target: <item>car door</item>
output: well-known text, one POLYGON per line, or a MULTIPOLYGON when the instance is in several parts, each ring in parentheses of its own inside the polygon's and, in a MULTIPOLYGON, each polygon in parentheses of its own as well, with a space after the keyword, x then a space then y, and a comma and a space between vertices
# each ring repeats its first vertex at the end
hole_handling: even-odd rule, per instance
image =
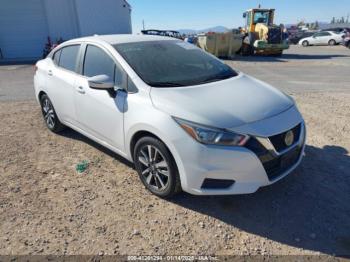
POLYGON ((84 45, 84 55, 82 56, 80 74, 76 82, 75 103, 79 127, 108 147, 111 146, 122 153, 124 152, 124 128, 123 124, 124 114, 124 107, 127 97, 126 86, 127 77, 125 73, 114 58, 109 54, 107 50, 102 47, 92 44, 84 45), (115 84, 116 90, 119 89, 114 95, 105 90, 99 90, 90 88, 88 82, 88 78, 99 75, 107 75, 115 84))
POLYGON ((328 43, 331 38, 330 35, 331 37, 330 33, 326 32, 321 32, 317 34, 315 45, 328 45, 328 43))
POLYGON ((320 45, 328 45, 329 41, 332 39, 332 35, 328 32, 322 32, 321 34, 320 41, 320 45))
POLYGON ((77 64, 80 45, 77 45, 72 45, 66 46, 60 49, 54 53, 52 62, 47 71, 48 75, 47 82, 47 89, 49 97, 52 102, 55 109, 61 121, 76 124, 76 115, 74 102, 75 84, 77 77, 77 64))
POLYGON ((321 33, 317 33, 315 34, 311 37, 310 38, 310 44, 315 45, 319 45, 321 42, 321 33))

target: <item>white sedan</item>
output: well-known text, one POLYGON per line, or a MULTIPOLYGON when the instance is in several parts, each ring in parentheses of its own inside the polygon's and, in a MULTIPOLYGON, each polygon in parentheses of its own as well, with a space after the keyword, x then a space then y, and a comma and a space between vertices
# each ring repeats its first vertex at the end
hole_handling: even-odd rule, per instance
POLYGON ((148 190, 160 197, 170 197, 180 190, 199 195, 219 195, 253 193, 263 186, 273 184, 293 171, 301 162, 305 146, 305 128, 304 121, 293 99, 267 84, 234 70, 219 60, 193 45, 172 38, 153 36, 112 35, 91 37, 73 40, 63 43, 53 50, 46 59, 39 61, 34 79, 36 97, 40 105, 47 127, 53 132, 58 133, 68 126, 133 162, 142 182, 148 190))
POLYGON ((328 45, 332 46, 338 44, 342 42, 342 34, 337 33, 330 31, 323 31, 321 32, 315 33, 314 35, 306 38, 304 38, 299 41, 299 45, 301 45, 305 47, 312 45, 328 45))

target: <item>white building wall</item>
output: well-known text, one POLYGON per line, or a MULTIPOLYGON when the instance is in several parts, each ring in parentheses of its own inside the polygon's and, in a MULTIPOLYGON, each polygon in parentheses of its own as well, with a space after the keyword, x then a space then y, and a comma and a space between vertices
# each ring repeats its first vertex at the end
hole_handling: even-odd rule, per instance
POLYGON ((97 34, 125 34, 132 33, 131 24, 131 9, 128 3, 124 0, 0 0, 0 47, 3 57, 0 56, 0 61, 3 59, 27 59, 38 58, 42 56, 44 47, 47 42, 47 36, 54 42, 62 37, 64 40, 97 34))
POLYGON ((49 35, 53 42, 61 38, 65 40, 74 38, 79 37, 78 23, 75 11, 75 6, 74 1, 70 0, 45 0, 45 7, 48 24, 49 31, 49 35))
POLYGON ((96 34, 132 34, 131 21, 131 10, 129 5, 123 0, 75 0, 76 4, 76 10, 77 14, 80 33, 81 36, 88 36, 96 34))
POLYGON ((30 0, 26 1, 18 0, 0 0, 0 47, 3 59, 28 58, 40 57, 42 55, 42 51, 48 35, 48 29, 43 0, 30 0))

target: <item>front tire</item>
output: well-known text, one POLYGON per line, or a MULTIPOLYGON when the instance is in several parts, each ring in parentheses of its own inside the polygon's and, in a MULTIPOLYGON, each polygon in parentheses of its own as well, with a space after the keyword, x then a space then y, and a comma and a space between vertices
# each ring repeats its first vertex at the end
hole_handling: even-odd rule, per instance
POLYGON ((304 47, 308 47, 309 46, 309 42, 305 40, 305 41, 302 42, 302 46, 304 47))
POLYGON ((41 96, 40 101, 42 113, 47 127, 49 130, 55 133, 58 133, 65 129, 65 127, 59 120, 56 113, 51 101, 48 96, 45 94, 41 96))
POLYGON ((181 191, 181 185, 177 167, 175 162, 170 152, 167 148, 164 143, 157 139, 152 137, 143 137, 136 143, 133 154, 135 167, 144 186, 155 195, 162 198, 170 198, 181 191))

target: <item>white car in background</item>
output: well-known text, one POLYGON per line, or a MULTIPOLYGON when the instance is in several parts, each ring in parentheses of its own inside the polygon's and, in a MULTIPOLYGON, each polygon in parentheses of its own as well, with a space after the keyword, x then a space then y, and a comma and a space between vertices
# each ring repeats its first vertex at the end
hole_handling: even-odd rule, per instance
POLYGON ((39 61, 34 79, 35 93, 48 129, 56 133, 61 132, 66 125, 133 162, 143 184, 154 194, 161 197, 170 197, 181 189, 192 194, 201 195, 220 195, 253 193, 261 187, 272 184, 289 174, 300 164, 304 153, 306 132, 304 121, 293 99, 269 85, 237 71, 195 46, 173 38, 154 36, 111 35, 90 37, 68 41, 55 48, 46 59, 39 61))
POLYGON ((305 38, 304 38, 299 41, 299 45, 301 45, 305 47, 312 45, 328 45, 332 46, 338 44, 342 42, 342 36, 343 34, 330 31, 321 31, 323 32, 318 32, 316 33, 312 36, 305 38))

